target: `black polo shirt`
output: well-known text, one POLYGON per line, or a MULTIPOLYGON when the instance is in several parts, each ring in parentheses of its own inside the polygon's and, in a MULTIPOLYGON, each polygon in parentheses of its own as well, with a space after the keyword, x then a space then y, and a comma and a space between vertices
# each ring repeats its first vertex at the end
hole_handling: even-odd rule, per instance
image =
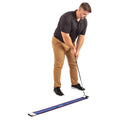
POLYGON ((80 34, 83 35, 85 35, 87 24, 87 20, 86 18, 82 19, 80 19, 79 23, 76 18, 76 9, 75 11, 71 11, 66 13, 61 16, 57 27, 54 33, 54 36, 60 40, 60 41, 64 42, 61 34, 61 31, 66 33, 70 33, 69 34, 72 40, 73 43, 80 34))

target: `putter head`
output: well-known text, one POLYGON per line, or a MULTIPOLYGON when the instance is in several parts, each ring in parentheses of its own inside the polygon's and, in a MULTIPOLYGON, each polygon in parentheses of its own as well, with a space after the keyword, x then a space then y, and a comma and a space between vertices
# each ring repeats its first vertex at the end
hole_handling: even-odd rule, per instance
POLYGON ((90 98, 88 97, 90 96, 85 96, 86 99, 90 98))

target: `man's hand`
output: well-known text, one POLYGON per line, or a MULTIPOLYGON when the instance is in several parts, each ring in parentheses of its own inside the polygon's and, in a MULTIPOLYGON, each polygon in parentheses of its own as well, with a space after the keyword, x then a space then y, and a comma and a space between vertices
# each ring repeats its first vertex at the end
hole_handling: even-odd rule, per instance
POLYGON ((79 56, 79 52, 77 50, 75 55, 76 57, 76 58, 77 60, 79 56))
POLYGON ((74 58, 76 55, 76 48, 74 47, 70 49, 70 51, 74 58))

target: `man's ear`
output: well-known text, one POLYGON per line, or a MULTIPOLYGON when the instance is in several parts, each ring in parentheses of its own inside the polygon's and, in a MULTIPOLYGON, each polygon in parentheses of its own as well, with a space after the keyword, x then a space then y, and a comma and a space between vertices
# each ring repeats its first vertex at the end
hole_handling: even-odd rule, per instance
POLYGON ((83 9, 79 8, 79 10, 78 8, 79 12, 83 9))

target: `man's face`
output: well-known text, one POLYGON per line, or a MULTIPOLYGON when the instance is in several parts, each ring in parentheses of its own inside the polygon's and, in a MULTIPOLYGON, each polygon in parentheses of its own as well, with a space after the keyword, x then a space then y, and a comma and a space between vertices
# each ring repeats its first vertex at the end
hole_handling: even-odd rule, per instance
POLYGON ((89 13, 89 12, 82 9, 80 11, 80 19, 82 19, 86 18, 89 13))

